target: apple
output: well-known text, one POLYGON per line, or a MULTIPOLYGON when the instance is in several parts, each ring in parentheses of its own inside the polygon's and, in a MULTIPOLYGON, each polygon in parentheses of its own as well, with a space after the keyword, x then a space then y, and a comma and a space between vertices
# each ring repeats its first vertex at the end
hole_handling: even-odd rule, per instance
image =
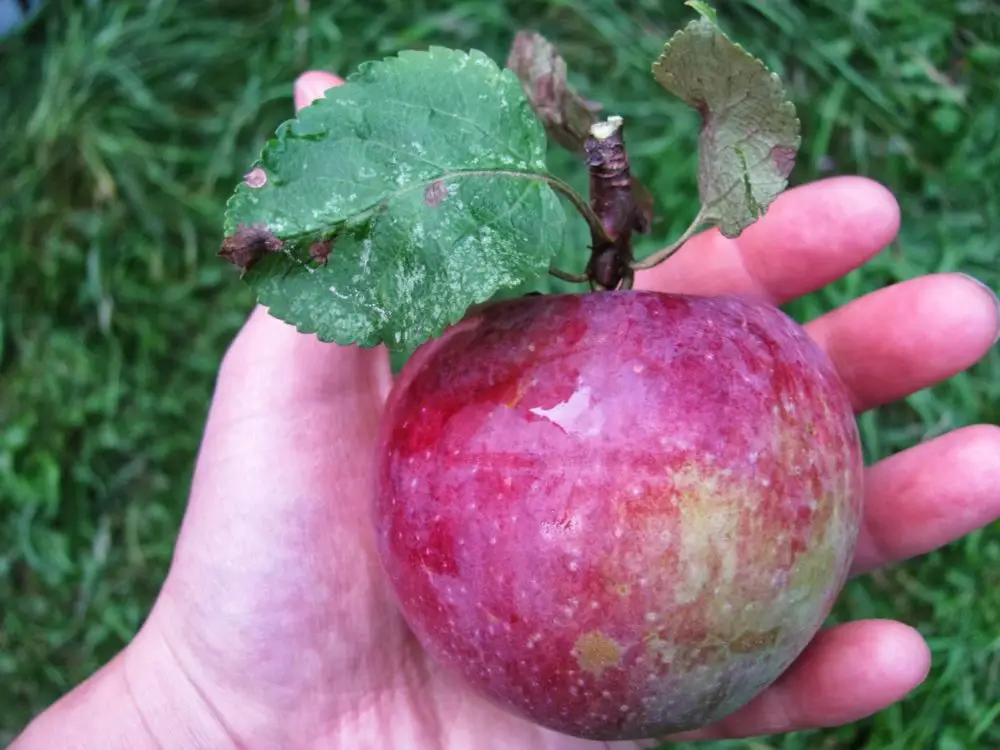
POLYGON ((637 290, 530 297, 499 303, 474 314, 423 345, 405 366, 388 400, 379 438, 374 518, 379 555, 404 617, 426 651, 482 695, 510 711, 565 734, 594 739, 636 739, 695 728, 717 721, 750 701, 787 669, 821 626, 847 577, 861 521, 863 460, 851 401, 830 360, 801 327, 774 306, 749 298, 684 296, 637 290))

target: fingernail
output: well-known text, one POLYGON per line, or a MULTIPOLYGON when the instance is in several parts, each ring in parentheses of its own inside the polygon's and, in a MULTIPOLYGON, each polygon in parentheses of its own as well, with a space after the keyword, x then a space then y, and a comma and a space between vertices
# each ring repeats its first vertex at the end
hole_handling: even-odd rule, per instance
POLYGON ((1000 299, 995 291, 982 281, 966 273, 959 274, 977 285, 988 293, 993 299, 997 317, 997 331, 993 343, 994 345, 1000 341, 1000 299))
POLYGON ((306 73, 299 77, 294 86, 294 96, 296 109, 300 109, 311 104, 324 96, 327 90, 344 83, 339 77, 327 74, 316 74, 306 73))

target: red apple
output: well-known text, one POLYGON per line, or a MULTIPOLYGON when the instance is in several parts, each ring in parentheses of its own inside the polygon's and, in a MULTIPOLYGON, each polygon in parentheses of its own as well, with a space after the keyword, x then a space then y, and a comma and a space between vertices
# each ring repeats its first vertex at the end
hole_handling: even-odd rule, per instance
POLYGON ((858 534, 862 502, 862 455, 850 398, 828 358, 794 321, 770 305, 741 298, 704 298, 643 292, 606 292, 576 295, 531 297, 488 307, 423 346, 406 365, 389 399, 379 442, 375 519, 379 552, 405 618, 428 653, 500 706, 560 732, 595 739, 641 738, 697 727, 716 721, 750 701, 785 670, 819 629, 845 581, 858 534))

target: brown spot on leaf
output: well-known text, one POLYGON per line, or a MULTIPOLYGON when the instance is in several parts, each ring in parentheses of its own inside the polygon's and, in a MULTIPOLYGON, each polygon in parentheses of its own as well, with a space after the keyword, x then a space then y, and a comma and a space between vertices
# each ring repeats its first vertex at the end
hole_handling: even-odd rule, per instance
POLYGON ((796 149, 792 147, 780 145, 776 145, 771 150, 771 160, 782 177, 787 178, 794 167, 797 153, 796 149))
POLYGON ((699 114, 702 120, 703 128, 709 128, 713 127, 713 121, 712 114, 707 102, 702 100, 693 101, 693 106, 699 114))
POLYGON ((329 257, 333 243, 332 239, 323 241, 317 241, 312 243, 309 248, 309 254, 312 259, 320 263, 325 265, 329 257))
POLYGON ((745 632, 732 641, 729 645, 730 649, 733 653, 748 653, 762 650, 773 646, 777 640, 779 629, 776 627, 763 632, 745 632))
POLYGON ((240 225, 232 236, 226 237, 223 242, 218 256, 230 262, 234 265, 244 270, 248 270, 265 255, 269 252, 276 252, 281 250, 283 246, 282 241, 263 225, 256 225, 248 227, 240 225))
POLYGON ((252 170, 244 176, 244 180, 249 187, 254 188, 261 188, 267 183, 267 175, 263 168, 257 167, 252 170))
POLYGON ((574 645, 573 652, 581 669, 598 676, 606 669, 620 664, 621 650, 617 643, 600 631, 591 631, 580 636, 574 645))
POLYGON ((442 180, 435 180, 425 189, 424 201, 427 206, 431 208, 437 208, 448 195, 448 189, 442 180))

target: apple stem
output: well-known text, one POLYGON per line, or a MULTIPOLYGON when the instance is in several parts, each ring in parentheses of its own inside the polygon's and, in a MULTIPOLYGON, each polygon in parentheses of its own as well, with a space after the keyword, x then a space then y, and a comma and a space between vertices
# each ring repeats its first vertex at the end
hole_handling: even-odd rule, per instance
POLYGON ((631 262, 631 269, 636 270, 644 270, 652 268, 666 260, 684 245, 707 221, 703 207, 688 227, 684 231, 679 238, 669 245, 653 253, 644 259, 631 262))
POLYGON ((643 231, 645 221, 633 191, 629 160, 623 137, 623 119, 617 115, 591 125, 590 135, 585 144, 586 161, 590 177, 590 208, 599 219, 603 230, 600 237, 594 233, 590 260, 587 266, 587 275, 593 285, 604 289, 631 288, 633 275, 632 231, 643 231))
MULTIPOLYGON (((513 171, 504 171, 498 173, 527 177, 544 181, 554 190, 562 195, 568 200, 587 223, 594 241, 608 242, 609 238, 605 235, 605 231, 599 216, 594 211, 584 198, 579 195, 571 186, 554 176, 547 174, 537 174, 513 171)), ((475 172, 470 172, 466 174, 475 174, 475 172)))
POLYGON ((549 272, 550 275, 561 280, 572 283, 586 283, 590 281, 589 277, 585 274, 575 274, 558 269, 554 267, 550 267, 549 272))

